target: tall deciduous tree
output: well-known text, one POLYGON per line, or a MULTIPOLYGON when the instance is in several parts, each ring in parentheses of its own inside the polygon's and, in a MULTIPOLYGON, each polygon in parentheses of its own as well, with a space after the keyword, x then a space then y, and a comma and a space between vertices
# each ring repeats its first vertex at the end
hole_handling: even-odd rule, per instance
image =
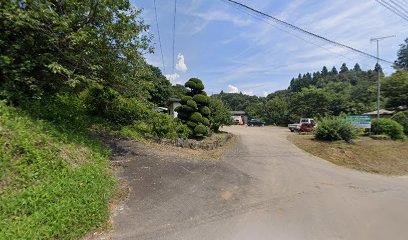
POLYGON ((44 94, 48 95, 56 93, 62 89, 66 91, 80 90, 87 86, 97 84, 111 87, 119 91, 125 91, 134 92, 144 85, 138 82, 144 71, 148 71, 142 54, 153 50, 149 44, 151 36, 147 33, 148 27, 139 17, 141 11, 132 7, 129 0, 104 1, 88 0, 67 0, 63 1, 43 0, 23 1, 5 0, 1 2, 0 15, 0 68, 1 88, 27 95, 39 97, 44 94))
POLYGON ((220 127, 227 125, 227 126, 232 124, 232 119, 229 108, 219 99, 215 97, 210 97, 209 103, 209 107, 211 111, 210 118, 210 129, 216 132, 218 132, 220 127))

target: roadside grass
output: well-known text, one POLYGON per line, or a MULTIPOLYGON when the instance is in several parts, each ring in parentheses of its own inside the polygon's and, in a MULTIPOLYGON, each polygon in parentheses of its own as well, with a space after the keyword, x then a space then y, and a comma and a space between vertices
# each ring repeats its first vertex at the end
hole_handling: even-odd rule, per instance
MULTIPOLYGON (((7 106, 0 101, 0 239, 75 239, 82 236, 91 230, 105 227, 109 214, 108 202, 114 191, 116 183, 112 174, 109 169, 109 160, 110 152, 99 143, 84 132, 82 126, 78 127, 74 121, 71 128, 64 127, 63 125, 41 120, 13 107, 7 106)), ((69 124, 70 119, 61 119, 69 124)))
POLYGON ((345 143, 344 141, 330 142, 320 141, 313 139, 313 136, 307 135, 291 135, 287 138, 298 147, 316 156, 329 161, 335 164, 362 171, 387 175, 408 175, 408 141, 376 140, 365 137, 356 140, 352 143, 345 143))

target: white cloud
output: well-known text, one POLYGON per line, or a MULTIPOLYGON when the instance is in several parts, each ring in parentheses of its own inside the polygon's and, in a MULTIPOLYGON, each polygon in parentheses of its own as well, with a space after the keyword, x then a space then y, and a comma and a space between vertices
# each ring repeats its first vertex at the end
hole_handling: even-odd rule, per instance
POLYGON ((239 89, 235 86, 231 85, 228 85, 228 87, 227 92, 230 93, 239 93, 239 89))
POLYGON ((174 74, 168 74, 164 76, 173 84, 177 84, 181 82, 178 81, 176 80, 180 78, 180 75, 176 73, 172 73, 174 74))
MULTIPOLYGON (((237 87, 233 85, 228 85, 227 92, 230 93, 239 93, 241 92, 238 87, 237 87)), ((244 91, 246 90, 242 91, 242 94, 251 96, 256 95, 252 92, 254 91, 244 91)))
POLYGON ((242 93, 245 95, 252 96, 254 95, 253 91, 243 91, 242 93))
POLYGON ((187 67, 185 63, 185 61, 184 57, 180 52, 177 57, 178 58, 178 62, 175 67, 176 67, 177 70, 181 72, 186 72, 188 68, 187 67))

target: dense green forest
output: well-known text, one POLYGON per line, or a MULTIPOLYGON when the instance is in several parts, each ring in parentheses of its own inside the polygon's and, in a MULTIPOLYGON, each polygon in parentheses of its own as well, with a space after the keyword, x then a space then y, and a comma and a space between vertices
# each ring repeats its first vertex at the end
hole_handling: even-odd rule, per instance
POLYGON ((396 72, 390 76, 385 77, 383 73, 380 65, 375 65, 373 70, 362 70, 357 62, 351 69, 344 62, 340 67, 338 71, 334 66, 329 70, 325 65, 321 71, 310 73, 300 74, 295 78, 291 79, 289 87, 285 90, 280 90, 270 94, 266 97, 249 96, 241 93, 226 93, 222 92, 213 96, 218 98, 225 102, 232 110, 242 110, 247 112, 250 117, 263 119, 267 124, 284 125, 290 122, 298 121, 300 117, 311 117, 320 118, 326 116, 337 116, 343 114, 356 115, 375 110, 377 97, 377 71, 381 72, 380 73, 382 85, 381 108, 385 108, 398 111, 406 109, 408 102, 408 37, 398 52, 398 58, 395 62, 395 68, 396 72))

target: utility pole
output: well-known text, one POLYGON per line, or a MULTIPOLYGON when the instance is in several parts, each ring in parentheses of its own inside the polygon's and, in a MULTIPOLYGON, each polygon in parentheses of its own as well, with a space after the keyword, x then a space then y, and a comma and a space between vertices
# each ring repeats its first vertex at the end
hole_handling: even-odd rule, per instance
MULTIPOLYGON (((381 85, 380 80, 380 72, 377 68, 377 121, 378 123, 380 119, 380 89, 381 85)), ((387 36, 375 38, 371 38, 370 41, 371 42, 376 41, 377 45, 377 67, 379 66, 379 41, 388 38, 395 37, 395 35, 390 35, 392 36, 387 36)))

